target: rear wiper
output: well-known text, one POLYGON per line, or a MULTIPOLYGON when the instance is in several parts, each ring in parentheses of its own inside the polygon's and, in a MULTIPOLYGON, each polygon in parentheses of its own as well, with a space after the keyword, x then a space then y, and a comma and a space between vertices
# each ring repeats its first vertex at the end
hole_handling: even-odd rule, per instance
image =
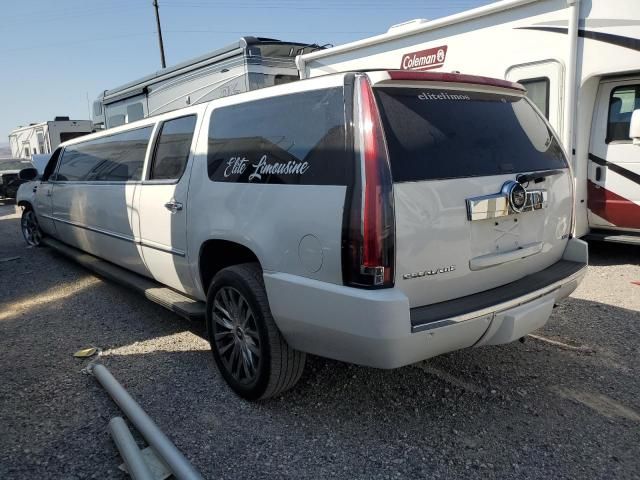
POLYGON ((545 178, 549 176, 557 175, 565 172, 560 169, 554 169, 556 170, 551 170, 539 172, 535 172, 528 174, 520 174, 516 176, 516 181, 521 184, 524 184, 533 181, 537 183, 541 181, 545 178))

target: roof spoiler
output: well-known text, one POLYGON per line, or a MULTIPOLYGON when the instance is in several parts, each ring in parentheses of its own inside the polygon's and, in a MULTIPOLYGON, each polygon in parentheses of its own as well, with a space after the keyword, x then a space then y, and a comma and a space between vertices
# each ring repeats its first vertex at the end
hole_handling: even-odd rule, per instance
POLYGON ((526 88, 521 84, 505 80, 481 76, 456 73, 428 72, 424 72, 400 70, 387 71, 390 80, 419 81, 426 81, 452 83, 464 83, 478 85, 484 85, 515 90, 522 92, 526 92, 526 88))

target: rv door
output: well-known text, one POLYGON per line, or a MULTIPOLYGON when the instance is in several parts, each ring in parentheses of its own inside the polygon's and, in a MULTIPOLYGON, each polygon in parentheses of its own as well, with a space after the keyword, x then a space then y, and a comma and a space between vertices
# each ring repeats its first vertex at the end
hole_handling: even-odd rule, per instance
POLYGON ((640 77, 602 81, 598 93, 595 113, 592 128, 589 155, 588 182, 588 217, 590 227, 619 230, 640 230, 640 148, 634 144, 629 135, 632 112, 640 107, 640 77))

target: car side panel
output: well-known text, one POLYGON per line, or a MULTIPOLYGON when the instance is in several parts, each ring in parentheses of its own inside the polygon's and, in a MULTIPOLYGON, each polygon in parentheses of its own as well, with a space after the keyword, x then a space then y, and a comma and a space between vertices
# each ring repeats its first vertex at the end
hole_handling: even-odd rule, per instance
POLYGON ((137 186, 135 182, 128 183, 70 182, 55 182, 53 187, 52 216, 55 220, 58 238, 66 243, 141 274, 148 276, 149 274, 135 241, 139 236, 139 224, 132 219, 134 193, 137 186))
MULTIPOLYGON (((200 248, 208 239, 215 239, 231 241, 249 248, 258 258, 264 271, 288 273, 331 283, 342 283, 341 254, 342 221, 346 186, 247 184, 212 182, 207 175, 206 154, 197 155, 192 172, 189 190, 187 238, 189 260, 194 278, 200 284, 199 261, 200 248)), ((207 286, 198 285, 199 297, 204 300, 207 286)), ((201 143, 204 150, 207 139, 203 138, 201 143)))

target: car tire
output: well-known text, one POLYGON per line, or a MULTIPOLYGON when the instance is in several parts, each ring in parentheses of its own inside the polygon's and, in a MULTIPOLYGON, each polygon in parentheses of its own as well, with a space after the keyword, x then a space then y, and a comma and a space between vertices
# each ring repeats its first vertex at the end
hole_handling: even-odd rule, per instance
POLYGON ((276 325, 270 310, 261 270, 257 263, 247 263, 225 268, 216 274, 208 289, 206 318, 208 335, 214 359, 222 376, 231 388, 240 396, 249 400, 264 399, 275 396, 293 387, 302 375, 307 354, 291 348, 283 337, 276 325))
POLYGON ((43 234, 39 226, 34 210, 27 206, 23 211, 21 219, 21 230, 26 243, 30 246, 41 246, 42 242, 43 234))

